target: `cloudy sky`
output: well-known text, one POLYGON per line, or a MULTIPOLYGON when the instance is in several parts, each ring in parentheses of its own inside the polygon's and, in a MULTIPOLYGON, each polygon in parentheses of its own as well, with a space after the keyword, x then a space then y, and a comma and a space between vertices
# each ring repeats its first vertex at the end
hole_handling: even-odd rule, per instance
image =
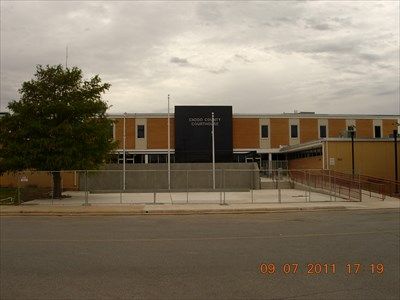
POLYGON ((1 110, 5 111, 8 101, 19 98, 18 90, 22 82, 32 78, 37 64, 65 64, 66 44, 69 50, 68 66, 79 66, 87 77, 97 74, 112 86, 105 98, 112 106, 109 112, 166 112, 167 94, 171 94, 172 105, 213 104, 233 105, 235 113, 277 113, 299 111, 314 111, 318 113, 351 113, 400 114, 399 89, 399 1, 279 1, 220 2, 204 1, 169 2, 165 1, 145 2, 124 1, 120 2, 75 1, 71 2, 53 1, 5 1, 1 0, 1 110))

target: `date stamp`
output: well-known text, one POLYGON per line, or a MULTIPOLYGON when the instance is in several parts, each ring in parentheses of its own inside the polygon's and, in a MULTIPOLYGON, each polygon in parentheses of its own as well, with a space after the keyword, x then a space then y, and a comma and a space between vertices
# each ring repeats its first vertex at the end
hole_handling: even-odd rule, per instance
POLYGON ((355 275, 364 273, 380 275, 384 274, 384 263, 372 263, 368 264, 354 263, 349 263, 337 265, 336 263, 325 263, 315 262, 303 264, 295 263, 289 263, 277 264, 270 262, 264 262, 259 265, 259 270, 260 274, 270 276, 268 275, 281 274, 289 275, 292 274, 302 274, 311 276, 320 275, 324 275, 342 273, 349 275, 355 275))

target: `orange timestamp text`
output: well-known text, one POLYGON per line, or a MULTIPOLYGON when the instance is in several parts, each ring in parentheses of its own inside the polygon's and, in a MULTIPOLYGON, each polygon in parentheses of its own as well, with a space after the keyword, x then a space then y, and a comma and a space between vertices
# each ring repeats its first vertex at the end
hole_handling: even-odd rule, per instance
POLYGON ((329 274, 336 274, 337 272, 344 273, 348 275, 355 275, 367 272, 367 273, 380 275, 384 274, 384 263, 372 263, 368 264, 354 263, 349 263, 337 265, 336 263, 325 263, 315 262, 303 264, 295 263, 289 263, 277 264, 269 262, 264 262, 259 265, 259 272, 264 275, 272 275, 280 273, 285 275, 294 274, 318 275, 329 274))

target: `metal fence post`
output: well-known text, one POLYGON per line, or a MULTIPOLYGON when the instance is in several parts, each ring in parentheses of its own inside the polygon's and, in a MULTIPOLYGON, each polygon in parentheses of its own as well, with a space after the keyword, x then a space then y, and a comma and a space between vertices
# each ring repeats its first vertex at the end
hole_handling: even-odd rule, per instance
MULTIPOLYGON (((349 185, 349 199, 350 201, 351 191, 351 186, 353 182, 352 181, 349 185)), ((354 178, 353 179, 354 181, 354 178)))
POLYGON ((156 191, 155 180, 156 182, 155 175, 157 174, 153 174, 153 203, 156 204, 156 191))
POLYGON ((50 172, 51 180, 50 178, 51 184, 51 204, 54 205, 54 184, 52 176, 52 172, 50 172))
POLYGON ((226 202, 226 195, 225 190, 226 188, 225 183, 226 185, 225 180, 225 169, 222 170, 223 184, 223 203, 221 204, 225 205, 226 204, 225 200, 226 202))
POLYGON ((220 176, 219 182, 220 198, 220 205, 222 202, 222 192, 223 194, 222 187, 222 175, 223 169, 221 169, 219 170, 221 175, 220 176))
POLYGON ((333 179, 333 184, 334 196, 334 200, 336 203, 336 180, 334 176, 333 179))
POLYGON ((308 187, 309 187, 308 189, 309 193, 308 202, 312 201, 311 200, 311 175, 309 172, 308 177, 308 187))
POLYGON ((20 182, 21 179, 19 174, 18 172, 17 179, 17 205, 20 205, 21 203, 21 199, 20 184, 21 180, 20 182))
POLYGON ((87 206, 89 205, 88 198, 88 172, 89 171, 85 170, 85 201, 84 205, 87 206))
POLYGON ((359 192, 360 202, 362 202, 362 196, 361 181, 360 174, 358 175, 359 183, 359 192))
POLYGON ((329 191, 330 201, 332 201, 332 179, 330 174, 330 170, 328 170, 329 187, 329 191))
POLYGON ((279 185, 278 190, 278 202, 281 203, 281 190, 279 185))
POLYGON ((253 181, 254 183, 253 177, 254 175, 252 171, 250 169, 251 181, 250 191, 251 193, 251 203, 254 203, 253 186, 253 181))
POLYGON ((186 203, 189 203, 189 170, 186 170, 186 197, 187 195, 186 203))
MULTIPOLYGON (((120 204, 122 204, 122 197, 123 183, 123 178, 121 181, 120 188, 120 204)), ((121 174, 122 176, 119 178, 122 179, 120 178, 124 176, 123 174, 123 170, 121 174)))

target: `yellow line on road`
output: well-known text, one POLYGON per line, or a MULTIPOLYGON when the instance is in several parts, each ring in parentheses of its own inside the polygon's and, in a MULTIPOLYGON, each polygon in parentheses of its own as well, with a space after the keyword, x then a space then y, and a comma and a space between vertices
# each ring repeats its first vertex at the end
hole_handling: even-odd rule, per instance
POLYGON ((233 240, 256 239, 263 239, 286 238, 304 238, 313 237, 340 236, 363 235, 369 235, 391 233, 399 233, 399 230, 391 230, 389 231, 377 231, 355 232, 329 233, 315 233, 295 235, 284 235, 284 234, 268 236, 241 236, 219 237, 199 237, 177 238, 148 238, 126 239, 2 239, 2 242, 73 242, 90 242, 88 243, 95 242, 93 243, 100 242, 157 242, 180 241, 198 241, 221 240, 233 240))

